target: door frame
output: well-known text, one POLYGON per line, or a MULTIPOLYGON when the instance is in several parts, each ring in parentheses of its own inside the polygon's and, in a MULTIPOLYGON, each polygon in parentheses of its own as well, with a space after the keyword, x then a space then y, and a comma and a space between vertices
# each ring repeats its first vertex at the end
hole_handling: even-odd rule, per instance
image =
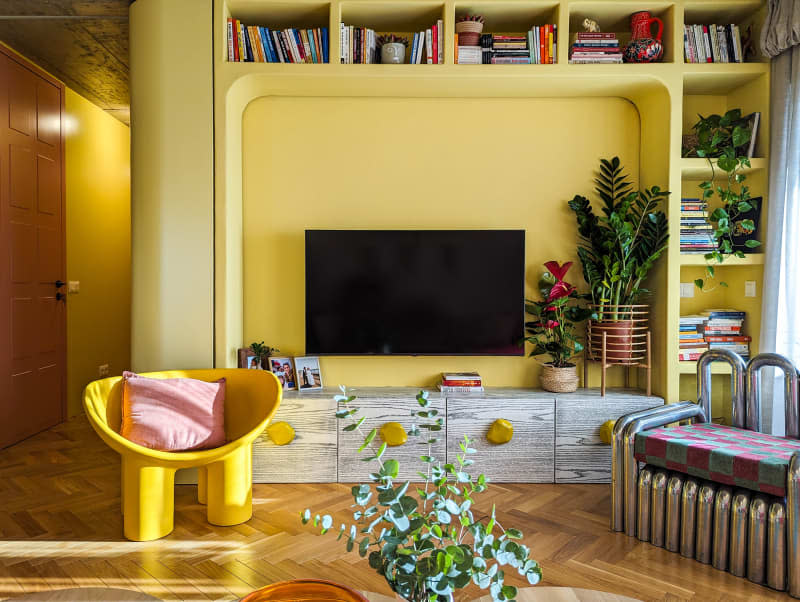
MULTIPOLYGON (((0 53, 59 89, 60 95, 60 104, 59 108, 60 122, 59 144, 60 148, 60 177, 62 250, 60 270, 65 283, 66 281, 66 253, 67 249, 66 214, 66 166, 65 123, 65 95, 66 85, 39 66, 0 41, 0 53)), ((67 319, 68 305, 65 296, 64 319, 64 330, 59 354, 63 368, 61 376, 60 422, 64 422, 67 417, 67 319)), ((4 208, 0 206, 0 212, 4 208)), ((1 165, 0 169, 5 169, 1 165)))

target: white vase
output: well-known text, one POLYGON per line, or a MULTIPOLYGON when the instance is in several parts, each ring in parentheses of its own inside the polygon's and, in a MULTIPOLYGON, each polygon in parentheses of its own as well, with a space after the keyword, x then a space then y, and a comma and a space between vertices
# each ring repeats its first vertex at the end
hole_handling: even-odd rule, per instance
POLYGON ((393 42, 391 43, 384 43, 381 48, 381 64, 403 64, 405 60, 405 45, 401 43, 393 42))

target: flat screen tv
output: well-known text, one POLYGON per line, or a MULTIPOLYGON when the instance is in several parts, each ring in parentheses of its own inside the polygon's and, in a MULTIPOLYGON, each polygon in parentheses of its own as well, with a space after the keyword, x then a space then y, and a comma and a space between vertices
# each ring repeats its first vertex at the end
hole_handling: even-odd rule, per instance
POLYGON ((306 353, 324 355, 523 355, 519 342, 523 338, 524 308, 525 232, 518 230, 307 230, 305 244, 306 274, 306 353))

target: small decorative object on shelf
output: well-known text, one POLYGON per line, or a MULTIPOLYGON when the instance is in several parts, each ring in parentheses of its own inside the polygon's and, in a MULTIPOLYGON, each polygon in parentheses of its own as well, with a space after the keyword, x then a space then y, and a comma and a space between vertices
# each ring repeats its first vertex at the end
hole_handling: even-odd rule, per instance
POLYGON ((744 63, 745 56, 739 29, 736 24, 722 25, 692 25, 686 24, 684 28, 684 47, 685 63, 744 63))
POLYGON ((601 32, 601 29, 597 21, 589 18, 585 18, 582 23, 582 26, 585 32, 601 32))
MULTIPOLYGON (((376 466, 370 477, 373 484, 353 485, 352 494, 355 502, 354 523, 349 526, 343 524, 335 530, 349 551, 357 547, 360 557, 368 557, 370 567, 382 577, 396 594, 411 602, 426 602, 437 599, 450 600, 456 591, 475 584, 482 589, 488 589, 493 601, 500 602, 516 599, 517 588, 505 582, 504 566, 514 569, 532 585, 541 580, 541 568, 530 556, 530 549, 520 541, 523 535, 519 530, 500 526, 493 507, 490 516, 473 515, 474 497, 487 489, 487 478, 481 474, 475 479, 469 472, 475 450, 466 436, 459 444, 461 452, 451 463, 444 464, 431 454, 438 435, 443 429, 444 421, 431 406, 427 393, 420 391, 416 397, 420 410, 412 412, 412 418, 420 422, 407 433, 414 437, 422 436, 429 449, 422 459, 428 466, 427 473, 419 473, 425 482, 420 486, 410 487, 410 482, 396 483, 400 469, 399 461, 386 457, 387 444, 376 446, 377 429, 364 434, 361 429, 366 417, 359 417, 356 398, 341 386, 342 393, 334 398, 340 404, 336 416, 348 421, 345 431, 357 431, 365 438, 358 451, 367 450, 376 466)), ((300 514, 303 524, 311 523, 324 534, 335 529, 331 515, 314 515, 307 509, 300 514)))
POLYGON ((272 357, 267 360, 269 370, 276 375, 284 390, 292 390, 297 389, 297 384, 292 363, 292 359, 288 357, 272 357))
MULTIPOLYGON (((699 140, 693 154, 707 160, 712 172, 712 179, 699 184, 702 191, 702 202, 706 204, 717 195, 722 204, 711 213, 710 219, 717 224, 713 230, 714 248, 704 255, 707 262, 704 278, 695 279, 695 285, 703 290, 708 280, 715 278, 715 264, 721 264, 732 255, 743 259, 748 252, 753 252, 762 244, 757 238, 762 198, 751 198, 743 170, 751 165, 750 160, 754 153, 757 133, 760 122, 760 112, 743 116, 740 109, 731 109, 723 115, 712 114, 701 119, 692 127, 699 140), (716 181, 718 170, 726 175, 722 184, 716 181)), ((723 281, 720 286, 728 286, 723 281)))
MULTIPOLYGON (((666 214, 659 207, 670 193, 656 186, 638 191, 630 184, 618 158, 602 159, 595 190, 601 202, 601 214, 596 214, 588 198, 576 194, 568 206, 575 212, 580 242, 577 252, 582 264, 584 278, 589 285, 595 316, 589 321, 586 360, 602 362, 601 390, 604 395, 606 367, 620 365, 629 368, 639 366, 647 369, 647 391, 650 395, 650 337, 647 323, 648 307, 635 303, 649 291, 643 288, 644 280, 667 246, 668 226, 666 214)), ((584 379, 588 373, 584 363, 584 379)))
POLYGON ((468 15, 470 14, 459 17, 455 27, 456 32, 459 36, 459 44, 462 46, 479 46, 479 39, 484 27, 484 17, 480 15, 468 15))
POLYGON ((539 290, 542 296, 542 301, 526 301, 526 312, 534 316, 534 320, 525 323, 527 337, 523 340, 534 345, 529 356, 548 355, 551 361, 544 364, 540 380, 543 389, 553 392, 569 392, 577 390, 578 380, 575 362, 570 361, 584 349, 575 332, 576 325, 592 316, 594 312, 581 306, 579 301, 581 297, 573 285, 565 281, 564 277, 573 263, 567 262, 560 266, 557 261, 550 261, 544 264, 548 271, 542 277, 539 283, 539 290))
POLYGON ((377 44, 380 49, 381 55, 381 64, 401 64, 405 62, 405 53, 408 46, 408 38, 392 34, 377 37, 377 44))
POLYGON ((268 358, 274 353, 279 352, 279 349, 266 345, 263 341, 252 343, 248 349, 239 349, 238 364, 238 368, 259 369, 268 369, 268 358))
POLYGON ((623 54, 623 58, 626 63, 649 63, 659 61, 663 55, 663 45, 661 41, 663 30, 663 22, 658 17, 652 17, 648 11, 638 11, 631 16, 631 29, 632 37, 623 54), (651 29, 653 23, 658 25, 657 33, 653 37, 651 29))
POLYGON ((512 440, 514 431, 512 423, 510 421, 503 419, 496 419, 492 424, 487 432, 486 439, 491 443, 495 445, 501 445, 509 442, 512 440))
POLYGON ((267 435, 270 441, 279 446, 287 445, 293 441, 295 437, 295 430, 291 425, 283 421, 270 424, 267 428, 267 435))
POLYGON ((296 357, 295 363, 296 380, 300 391, 319 389, 323 389, 323 384, 319 362, 319 358, 315 357, 296 357))

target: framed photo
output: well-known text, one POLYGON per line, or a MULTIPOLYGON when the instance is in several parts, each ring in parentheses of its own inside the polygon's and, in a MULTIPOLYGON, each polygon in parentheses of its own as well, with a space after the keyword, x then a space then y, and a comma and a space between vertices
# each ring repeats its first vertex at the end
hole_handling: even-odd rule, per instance
POLYGON ((295 365, 296 382, 300 391, 309 390, 322 389, 323 385, 319 361, 319 357, 298 357, 294 359, 295 365))
POLYGON ((268 357, 269 369, 278 379, 281 383, 284 390, 292 390, 297 389, 297 383, 291 358, 285 357, 268 357))
POLYGON ((240 348, 238 351, 238 368, 255 369, 263 369, 258 358, 250 348, 240 348))

